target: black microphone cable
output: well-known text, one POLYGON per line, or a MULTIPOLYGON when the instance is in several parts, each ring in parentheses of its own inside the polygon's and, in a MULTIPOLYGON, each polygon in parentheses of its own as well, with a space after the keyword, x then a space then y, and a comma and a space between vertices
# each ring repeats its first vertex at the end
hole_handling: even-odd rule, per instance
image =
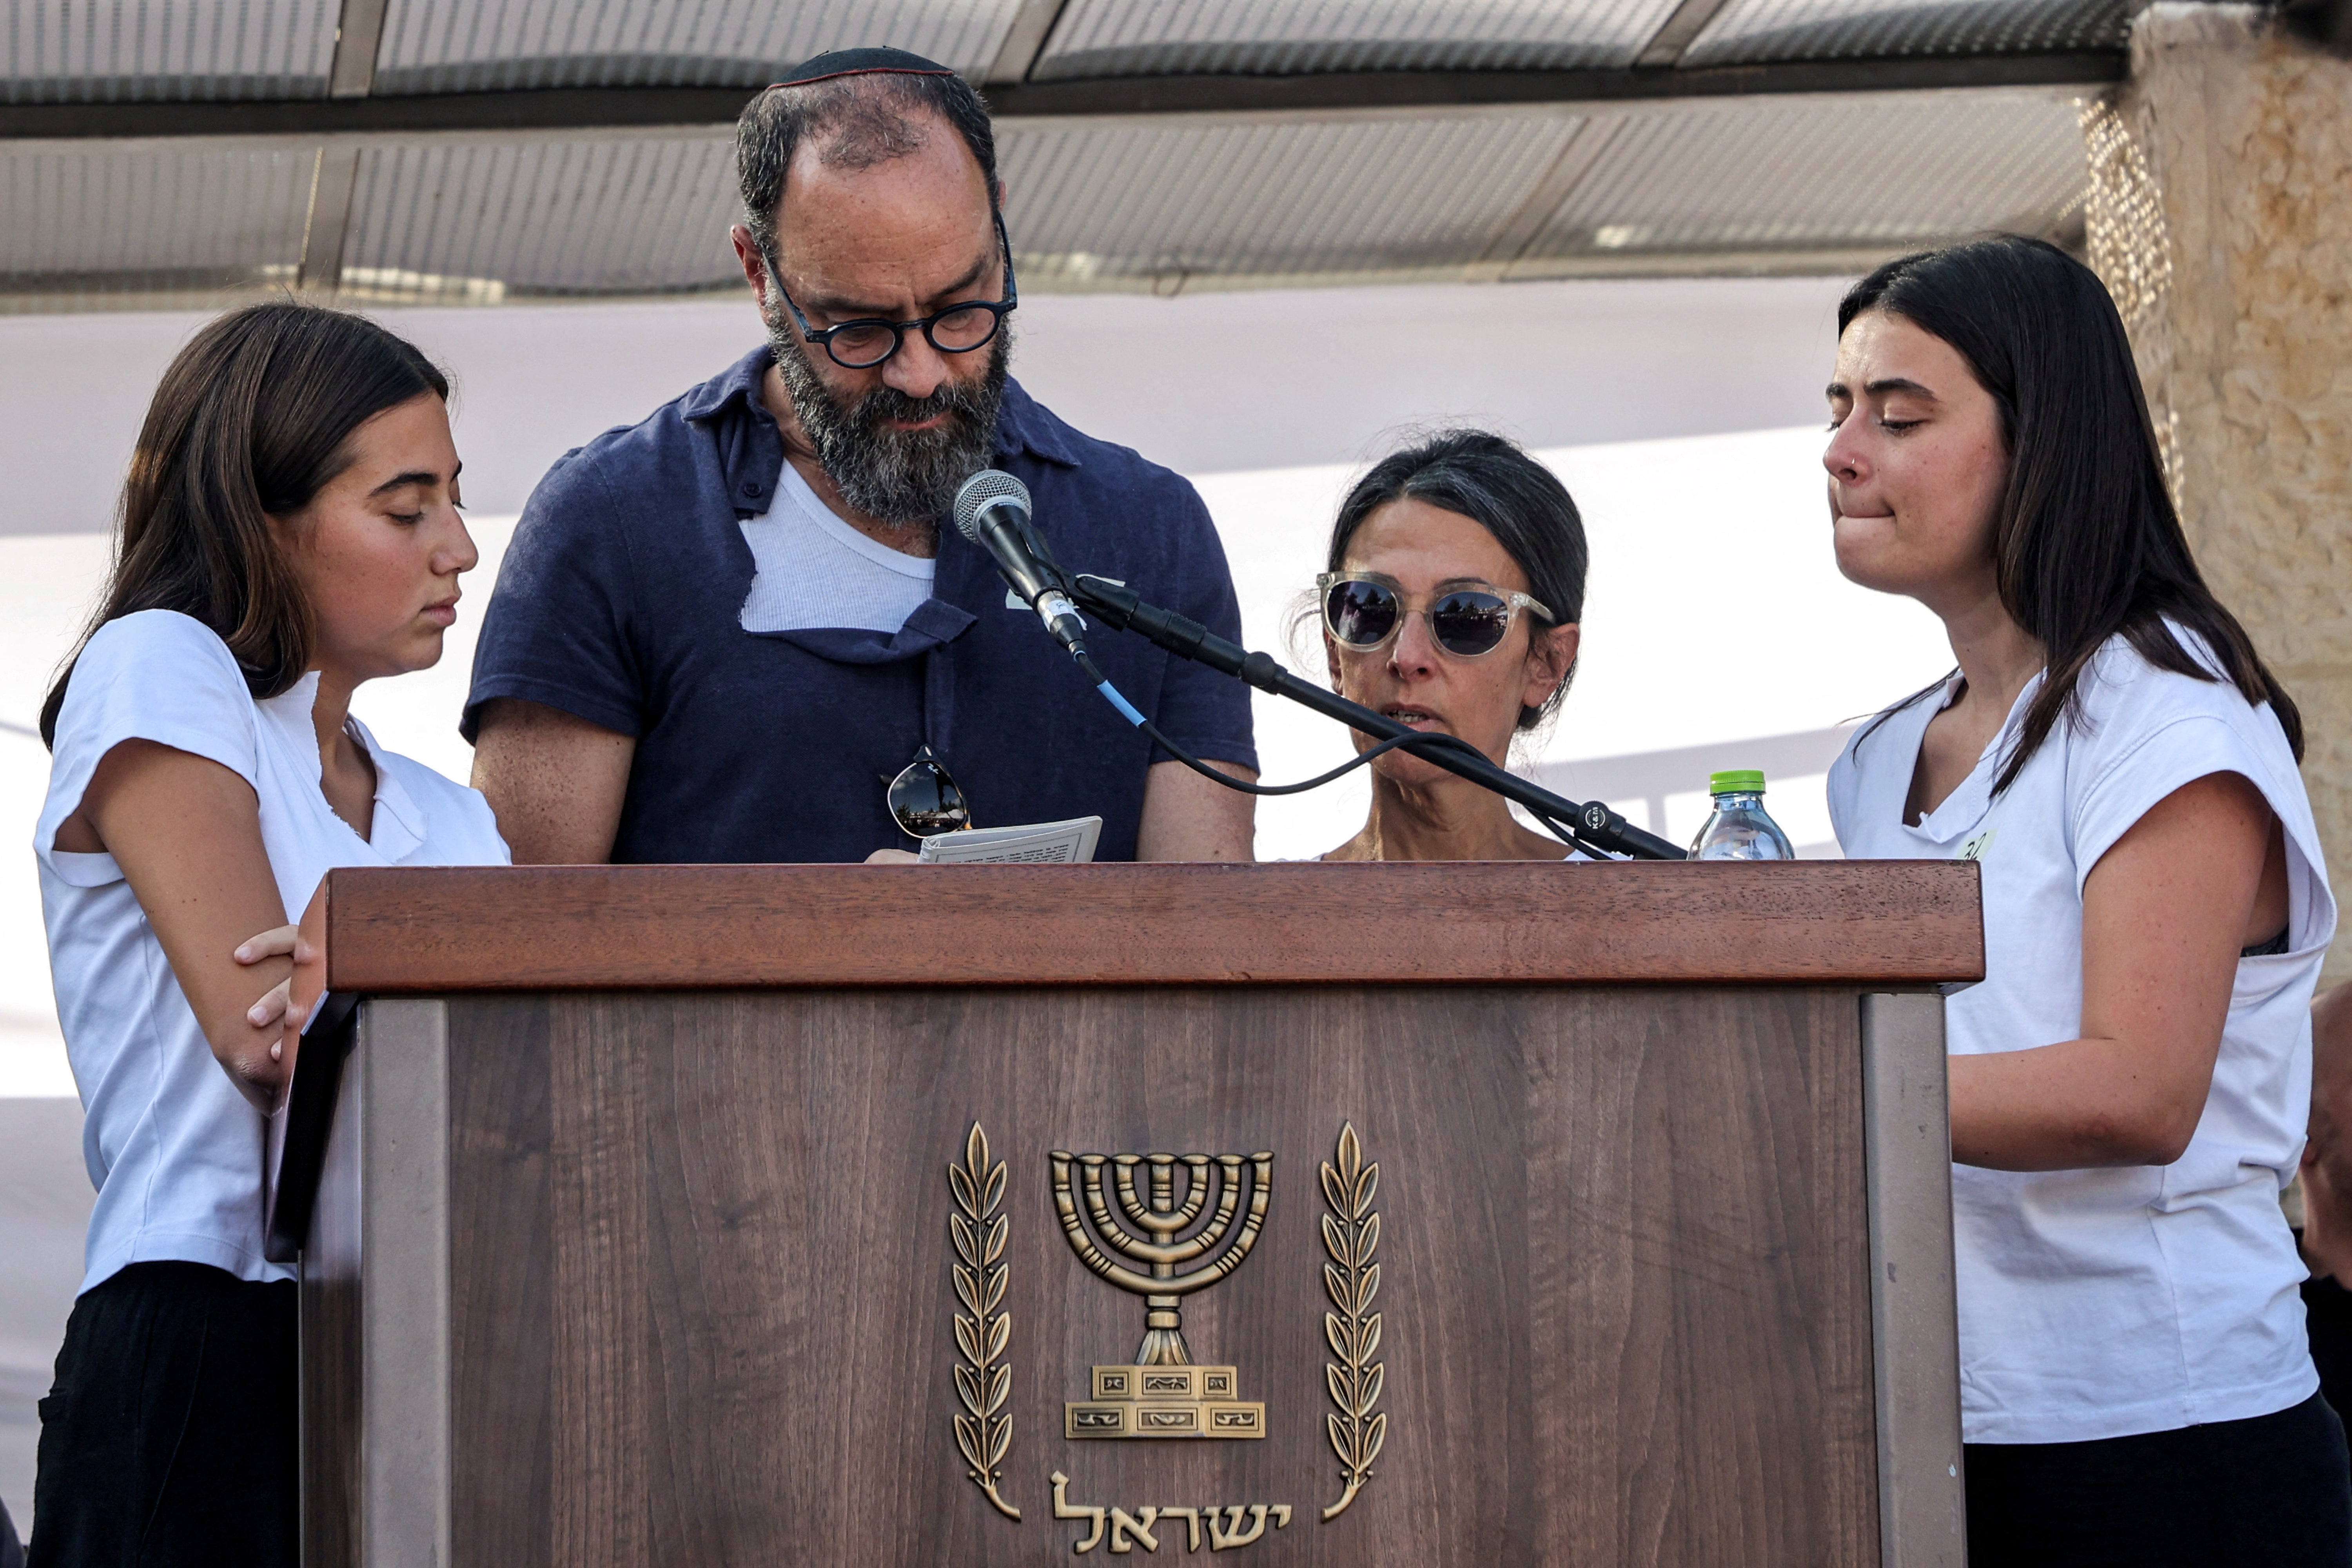
MULTIPOLYGON (((1310 780, 1287 784, 1265 785, 1238 779, 1212 767, 1180 746, 1120 693, 1082 648, 1074 652, 1074 658, 1095 688, 1118 712, 1174 759, 1198 773, 1231 790, 1256 796, 1280 796, 1304 793, 1325 785, 1398 748, 1457 750, 1485 759, 1483 753, 1457 737, 1439 732, 1422 731, 1391 737, 1375 743, 1347 762, 1310 780)), ((1604 852, 1582 841, 1550 815, 1528 806, 1528 814, 1562 844, 1601 858, 1608 858, 1604 852)))

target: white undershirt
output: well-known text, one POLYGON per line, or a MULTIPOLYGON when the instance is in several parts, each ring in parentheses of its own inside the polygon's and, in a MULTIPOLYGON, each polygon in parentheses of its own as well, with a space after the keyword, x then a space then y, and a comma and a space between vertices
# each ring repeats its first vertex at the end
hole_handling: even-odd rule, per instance
POLYGON ((756 574, 740 616, 744 630, 758 633, 824 628, 861 628, 896 634, 917 607, 931 596, 936 560, 896 552, 866 535, 831 511, 787 459, 772 493, 773 500, 768 513, 742 520, 740 526, 755 559, 756 574))
POLYGON ((2042 1443, 2099 1439, 2267 1415, 2301 1402, 2316 1387, 2297 1289, 2305 1273, 2277 1201, 2303 1147, 2312 1072, 2308 1002, 2337 919, 2305 786, 2278 721, 2226 680, 2206 681, 2153 668, 2119 636, 2103 647, 2078 679, 2079 715, 2061 718, 2000 797, 1990 788, 2042 678, 2030 681, 1970 775, 1916 826, 1903 818, 1927 724, 1957 694, 1957 679, 1858 734, 1829 774, 1830 804, 1840 844, 1851 858, 1972 858, 1979 861, 1987 978, 1947 1001, 1947 1047, 1953 1056, 2014 1051, 2074 1039, 2082 1030, 2083 885, 2099 858, 2153 806, 2181 786, 2218 772, 2240 773, 2256 785, 2284 826, 2289 874, 2287 952, 2239 960, 2206 1106, 2184 1156, 2169 1165, 2023 1173, 1954 1167, 1963 1434, 1969 1442, 2042 1443))

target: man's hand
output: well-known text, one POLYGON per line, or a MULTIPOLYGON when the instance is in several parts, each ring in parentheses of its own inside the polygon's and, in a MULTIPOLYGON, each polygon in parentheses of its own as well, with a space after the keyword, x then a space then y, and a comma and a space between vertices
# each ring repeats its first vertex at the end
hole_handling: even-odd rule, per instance
POLYGON ((636 741, 553 708, 516 699, 496 699, 485 704, 479 720, 471 783, 488 801, 515 864, 598 864, 609 862, 626 794, 636 741))
MULTIPOLYGON (((1150 767, 1138 837, 1136 861, 1253 861, 1255 796, 1218 785, 1175 761, 1163 761, 1150 767)), ((1258 774, 1232 763, 1212 762, 1209 765, 1244 782, 1255 782, 1258 774)))
MULTIPOLYGON (((1149 771, 1135 858, 1136 861, 1252 861, 1255 797, 1216 784, 1173 761, 1154 764, 1149 771)), ((918 864, 916 853, 886 847, 870 853, 865 864, 918 864)), ((1253 783, 1257 774, 1235 764, 1217 763, 1210 764, 1238 779, 1253 783)))
MULTIPOLYGON (((251 966, 273 958, 291 958, 298 966, 313 956, 309 943, 302 940, 299 925, 288 924, 258 933, 235 949, 232 955, 240 965, 251 966)), ((247 1020, 255 1029, 269 1029, 277 1026, 281 1037, 268 1050, 273 1061, 283 1061, 283 1035, 300 1033, 288 1019, 291 974, 263 994, 247 1011, 247 1020)))

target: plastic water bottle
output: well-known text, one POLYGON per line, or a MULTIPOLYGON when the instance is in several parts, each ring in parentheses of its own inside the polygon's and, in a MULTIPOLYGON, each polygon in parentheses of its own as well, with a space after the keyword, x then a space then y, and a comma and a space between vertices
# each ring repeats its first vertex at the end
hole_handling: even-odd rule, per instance
POLYGON ((1796 858, 1789 838, 1762 807, 1766 779, 1759 770, 1717 772, 1709 779, 1715 809, 1691 845, 1690 858, 1706 860, 1789 860, 1796 858))

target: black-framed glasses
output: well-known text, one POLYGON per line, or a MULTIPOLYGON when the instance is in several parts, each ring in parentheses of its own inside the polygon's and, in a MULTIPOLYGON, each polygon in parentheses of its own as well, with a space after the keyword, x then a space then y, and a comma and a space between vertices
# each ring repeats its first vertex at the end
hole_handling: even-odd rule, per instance
POLYGON ((848 369, 874 369, 898 353, 905 332, 919 330, 932 348, 942 354, 964 354, 984 346, 999 333, 1003 317, 1017 308, 1017 287, 1007 231, 1000 212, 992 216, 1005 268, 1005 294, 1000 301, 963 301, 928 317, 901 321, 877 318, 856 319, 815 331, 785 289, 773 256, 762 258, 804 341, 822 346, 835 363, 848 369))
MULTIPOLYGON (((1557 619, 1549 609, 1527 594, 1490 588, 1455 588, 1438 594, 1418 612, 1426 616, 1433 643, 1455 658, 1475 658, 1491 653, 1501 645, 1517 614, 1526 609, 1549 624, 1557 619)), ((1317 578, 1325 627, 1336 643, 1355 652, 1373 652, 1388 645, 1398 634, 1409 611, 1396 584, 1376 574, 1326 573, 1317 578)))
POLYGON ((945 767, 927 744, 919 748, 915 758, 887 785, 886 805, 904 834, 919 839, 938 834, 965 829, 971 826, 971 816, 967 800, 945 767))

